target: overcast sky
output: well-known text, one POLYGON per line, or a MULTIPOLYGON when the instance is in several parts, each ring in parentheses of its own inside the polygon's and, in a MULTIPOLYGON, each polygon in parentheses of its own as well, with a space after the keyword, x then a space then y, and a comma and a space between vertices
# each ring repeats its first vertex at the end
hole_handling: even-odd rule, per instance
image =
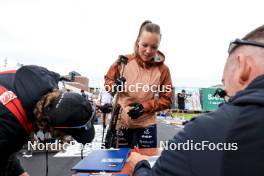
POLYGON ((0 0, 0 70, 3 70, 4 60, 7 59, 7 67, 11 69, 16 63, 40 65, 64 75, 74 70, 89 78, 92 84, 99 84, 103 81, 103 77, 112 63, 117 59, 118 55, 132 53, 133 45, 137 35, 139 27, 144 20, 148 19, 160 25, 162 32, 162 38, 160 49, 166 56, 166 63, 170 69, 174 85, 180 87, 184 86, 191 87, 206 87, 221 83, 222 72, 227 55, 227 48, 230 40, 242 37, 250 31, 263 24, 264 11, 263 7, 264 3, 260 0, 191 0, 97 0, 16 0, 0 0))

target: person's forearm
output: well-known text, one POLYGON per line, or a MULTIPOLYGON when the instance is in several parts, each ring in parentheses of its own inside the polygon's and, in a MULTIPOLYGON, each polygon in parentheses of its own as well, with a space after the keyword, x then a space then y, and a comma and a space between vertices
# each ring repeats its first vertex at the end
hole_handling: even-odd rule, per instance
POLYGON ((154 112, 170 108, 171 100, 171 98, 169 97, 161 97, 161 98, 157 100, 153 99, 143 102, 142 104, 145 110, 145 112, 154 112))

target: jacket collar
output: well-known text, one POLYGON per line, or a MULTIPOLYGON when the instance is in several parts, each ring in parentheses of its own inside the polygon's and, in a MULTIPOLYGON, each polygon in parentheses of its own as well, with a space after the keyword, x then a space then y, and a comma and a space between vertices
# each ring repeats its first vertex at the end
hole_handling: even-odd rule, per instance
POLYGON ((148 62, 146 62, 142 61, 142 60, 139 56, 135 56, 137 62, 140 67, 148 69, 153 66, 162 64, 162 62, 163 64, 165 60, 165 56, 162 52, 158 51, 156 56, 153 58, 148 62))

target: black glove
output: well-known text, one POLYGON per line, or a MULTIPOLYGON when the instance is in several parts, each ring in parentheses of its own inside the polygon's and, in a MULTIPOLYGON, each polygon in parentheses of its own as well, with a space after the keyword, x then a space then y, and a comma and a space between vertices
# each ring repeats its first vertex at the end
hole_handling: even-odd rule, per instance
POLYGON ((138 103, 132 103, 128 105, 131 107, 133 107, 129 110, 128 114, 132 119, 136 119, 140 117, 144 112, 144 108, 142 104, 138 103))
POLYGON ((124 90, 124 86, 126 81, 126 78, 124 77, 119 77, 121 78, 117 78, 114 83, 114 92, 120 92, 124 90))
POLYGON ((109 103, 107 103, 103 105, 98 108, 100 109, 102 113, 110 113, 112 110, 112 105, 109 103))

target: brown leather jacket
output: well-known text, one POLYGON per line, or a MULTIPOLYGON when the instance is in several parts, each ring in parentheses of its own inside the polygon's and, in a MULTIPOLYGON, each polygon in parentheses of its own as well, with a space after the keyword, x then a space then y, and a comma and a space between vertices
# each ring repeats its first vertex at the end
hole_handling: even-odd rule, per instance
MULTIPOLYGON (((140 58, 133 55, 125 55, 128 59, 128 63, 125 67, 123 75, 126 79, 125 90, 122 92, 120 92, 118 102, 123 110, 126 107, 131 103, 137 102, 142 104, 144 108, 144 114, 139 118, 134 120, 129 117, 125 111, 121 111, 121 126, 129 128, 143 128, 151 125, 156 124, 156 119, 155 112, 158 111, 169 108, 171 104, 172 90, 172 83, 170 74, 169 69, 164 63, 165 57, 161 52, 158 52, 158 56, 149 63, 144 63, 140 58)), ((107 91, 112 91, 112 86, 114 82, 120 75, 121 66, 115 62, 110 68, 105 76, 105 87, 107 91)))

